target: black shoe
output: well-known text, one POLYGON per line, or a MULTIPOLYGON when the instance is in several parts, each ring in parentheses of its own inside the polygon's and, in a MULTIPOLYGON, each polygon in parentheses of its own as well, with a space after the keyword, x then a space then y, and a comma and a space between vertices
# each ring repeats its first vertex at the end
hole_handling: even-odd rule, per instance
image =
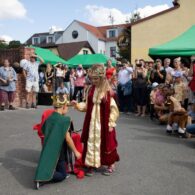
POLYGON ((0 111, 4 111, 5 110, 5 106, 1 105, 3 106, 0 106, 0 111))
POLYGON ((16 110, 15 107, 14 108, 11 104, 9 107, 9 110, 16 110))
POLYGON ((29 109, 30 107, 28 103, 26 103, 26 109, 29 109))
POLYGON ((178 133, 180 139, 181 138, 187 138, 186 133, 178 133))
POLYGON ((41 182, 35 182, 35 189, 38 190, 39 190, 42 185, 43 187, 43 183, 41 182))
POLYGON ((36 181, 35 183, 34 181, 34 186, 36 190, 37 190, 41 189, 39 188, 46 184, 50 182, 40 182, 36 181))
POLYGON ((172 134, 172 130, 166 130, 166 132, 169 136, 170 135, 172 134))
POLYGON ((37 109, 37 106, 33 103, 32 102, 31 108, 37 109))

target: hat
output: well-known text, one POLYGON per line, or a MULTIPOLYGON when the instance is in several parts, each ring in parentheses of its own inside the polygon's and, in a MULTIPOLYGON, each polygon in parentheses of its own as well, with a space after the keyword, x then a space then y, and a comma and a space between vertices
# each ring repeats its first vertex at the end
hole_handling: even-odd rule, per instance
POLYGON ((36 59, 36 56, 32 55, 29 57, 32 58, 36 59))
POLYGON ((53 106, 56 108, 61 108, 63 106, 68 104, 69 103, 66 95, 61 96, 63 95, 55 95, 51 97, 53 100, 53 106))
POLYGON ((176 72, 175 72, 173 76, 176 78, 178 78, 182 76, 182 73, 178 71, 176 72))
POLYGON ((152 85, 152 87, 153 89, 157 87, 159 84, 156 82, 155 81, 152 85))

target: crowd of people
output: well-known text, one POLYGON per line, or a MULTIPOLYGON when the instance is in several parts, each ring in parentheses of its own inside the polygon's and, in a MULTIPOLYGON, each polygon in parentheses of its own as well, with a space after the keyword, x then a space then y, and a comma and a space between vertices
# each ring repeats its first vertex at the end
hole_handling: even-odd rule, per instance
MULTIPOLYGON (((66 168, 64 166, 65 161, 64 150, 69 146, 73 151, 77 159, 82 158, 82 164, 86 169, 85 175, 93 176, 94 169, 105 166, 104 175, 111 175, 115 170, 115 162, 119 161, 119 156, 117 152, 117 144, 115 128, 119 112, 129 116, 133 114, 137 117, 145 118, 147 114, 152 121, 158 121, 166 125, 165 129, 168 135, 175 134, 181 137, 188 137, 195 132, 195 56, 191 56, 190 61, 179 57, 174 59, 165 58, 164 60, 158 59, 154 61, 147 62, 142 59, 136 60, 134 64, 130 64, 126 59, 117 62, 116 66, 112 66, 112 61, 108 60, 106 64, 97 64, 85 70, 81 64, 74 69, 60 63, 54 65, 48 64, 44 70, 40 69, 40 65, 45 63, 40 56, 32 55, 29 60, 25 59, 21 60, 20 65, 23 69, 23 73, 26 80, 26 108, 37 108, 37 92, 53 93, 53 103, 54 107, 44 119, 38 129, 38 134, 42 140, 43 147, 35 179, 38 189, 41 182, 50 181, 58 182, 64 180, 67 176, 66 168), (79 139, 83 144, 81 151, 75 145, 75 141, 69 133, 69 129, 71 122, 70 117, 60 117, 67 113, 67 105, 71 105, 79 111, 86 112, 82 133, 79 139), (51 147, 56 150, 52 154, 52 159, 49 153, 51 147), (58 144, 53 145, 53 140, 59 140, 58 144), (44 162, 50 162, 47 167, 44 162)), ((8 109, 14 110, 13 104, 16 89, 17 75, 13 68, 10 65, 9 60, 5 59, 4 64, 0 69, 0 95, 1 111, 5 110, 6 103, 8 103, 8 109)))
MULTIPOLYGON (((117 104, 120 111, 127 114, 134 113, 138 117, 145 117, 147 113, 152 120, 158 119, 161 123, 167 123, 167 133, 171 134, 174 130, 178 130, 179 134, 186 134, 186 126, 191 123, 190 118, 194 111, 194 106, 195 78, 194 74, 195 56, 191 56, 191 61, 179 57, 174 59, 165 58, 164 60, 158 59, 154 61, 147 62, 142 59, 136 60, 134 64, 130 64, 127 60, 118 61, 117 66, 112 66, 112 61, 108 60, 105 66, 106 71, 105 75, 116 97, 117 104), (172 122, 172 115, 176 116, 172 122), (182 125, 177 124, 182 122, 182 125)), ((44 63, 44 60, 38 56, 32 55, 29 60, 25 59, 21 60, 20 65, 23 69, 23 73, 26 80, 26 90, 27 94, 26 99, 26 108, 37 108, 37 92, 52 93, 59 95, 66 94, 69 100, 76 100, 79 102, 85 101, 87 92, 91 85, 91 68, 84 69, 81 64, 74 68, 70 68, 66 65, 59 63, 52 65, 48 63, 44 69, 40 69, 40 65, 44 63)), ((11 67, 8 59, 4 59, 4 65, 0 69, 0 109, 1 111, 5 110, 6 103, 8 103, 8 109, 13 110, 15 109, 13 105, 16 89, 17 75, 13 68, 11 67)))

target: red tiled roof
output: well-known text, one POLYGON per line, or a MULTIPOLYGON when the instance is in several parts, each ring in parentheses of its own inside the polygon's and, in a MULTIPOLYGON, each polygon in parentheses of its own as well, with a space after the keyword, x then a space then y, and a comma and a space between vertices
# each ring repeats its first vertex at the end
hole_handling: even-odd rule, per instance
POLYGON ((101 32, 99 31, 97 27, 91 25, 78 21, 77 21, 80 25, 93 34, 99 39, 105 40, 105 38, 101 32))
POLYGON ((129 27, 127 26, 131 26, 128 24, 124 24, 112 25, 102 26, 96 27, 79 21, 77 21, 80 25, 90 32, 95 35, 98 39, 106 41, 110 41, 114 40, 114 41, 118 39, 116 38, 107 38, 107 37, 106 33, 108 29, 119 28, 119 27, 124 28, 129 27))

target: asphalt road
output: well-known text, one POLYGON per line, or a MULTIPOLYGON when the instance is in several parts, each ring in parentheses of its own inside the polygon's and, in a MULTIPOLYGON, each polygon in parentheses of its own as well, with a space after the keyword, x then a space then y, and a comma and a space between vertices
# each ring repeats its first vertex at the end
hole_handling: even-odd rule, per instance
MULTIPOLYGON (((167 136, 165 133, 165 127, 152 122, 147 118, 138 118, 132 115, 121 115, 117 126, 117 131, 119 146, 120 161, 117 165, 117 170, 112 176, 108 177, 102 175, 98 172, 92 178, 86 177, 80 181, 73 175, 67 180, 61 183, 43 186, 39 191, 33 190, 33 179, 41 148, 40 141, 36 134, 32 129, 33 124, 39 122, 41 114, 45 107, 42 107, 37 110, 21 110, 0 112, 0 195, 30 195, 36 194, 45 195, 43 194, 52 195, 58 194, 69 195, 195 195, 195 139, 181 139, 175 136, 167 136)), ((81 128, 84 115, 71 109, 69 113, 72 117, 75 125, 77 129, 81 128)))

